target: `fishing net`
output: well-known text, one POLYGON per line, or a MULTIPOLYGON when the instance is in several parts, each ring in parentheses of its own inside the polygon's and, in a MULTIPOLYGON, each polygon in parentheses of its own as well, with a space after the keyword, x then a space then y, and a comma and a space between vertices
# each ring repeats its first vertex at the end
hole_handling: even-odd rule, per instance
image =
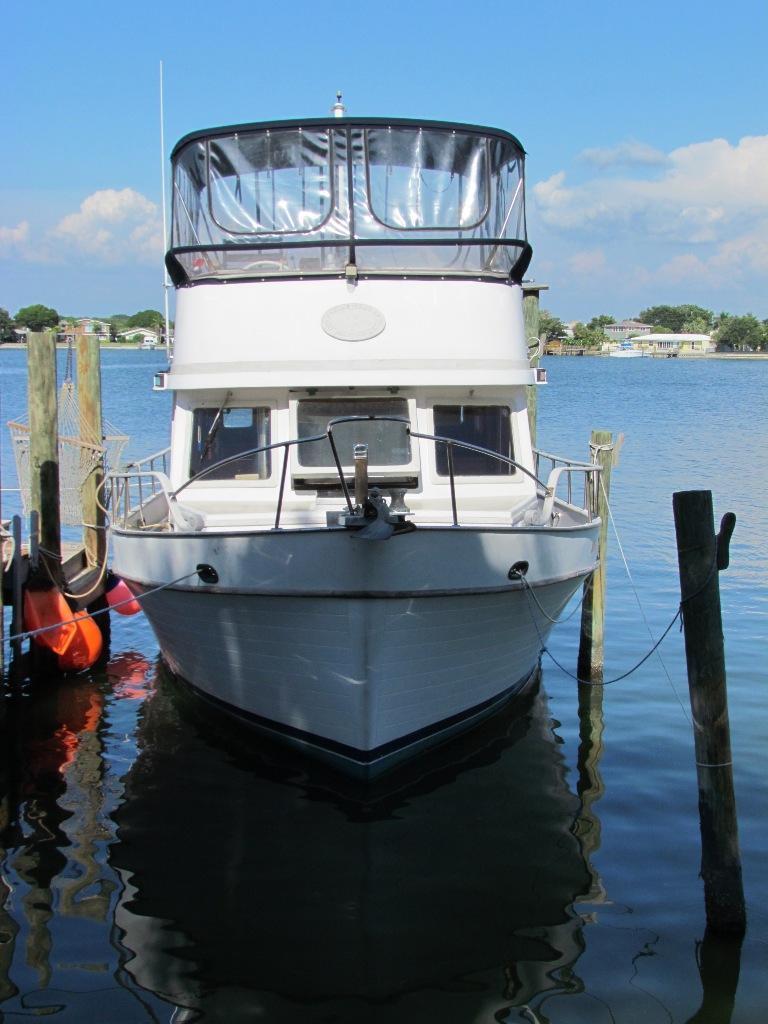
MULTIPOLYGON (((62 525, 78 525, 82 524, 81 491, 86 479, 99 467, 105 473, 118 468, 123 451, 129 439, 105 418, 102 422, 103 436, 99 436, 81 421, 78 401, 72 377, 72 345, 68 349, 65 376, 58 397, 58 433, 60 516, 62 525)), ((30 435, 28 417, 8 422, 24 514, 28 515, 31 508, 30 435)))

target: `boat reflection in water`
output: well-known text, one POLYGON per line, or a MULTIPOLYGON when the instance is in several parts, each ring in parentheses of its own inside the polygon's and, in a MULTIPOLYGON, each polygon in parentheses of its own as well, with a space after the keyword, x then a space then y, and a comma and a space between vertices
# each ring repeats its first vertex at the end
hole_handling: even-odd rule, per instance
POLYGON ((538 689, 483 726, 420 762, 417 779, 409 768, 361 794, 337 789, 332 778, 319 779, 317 764, 308 775, 276 753, 252 754, 253 740, 227 721, 197 729, 196 704, 164 677, 145 707, 139 731, 142 750, 125 781, 125 799, 115 815, 119 839, 109 855, 125 886, 115 917, 127 955, 123 966, 137 984, 183 1009, 174 1019, 239 1020, 461 1021, 513 1019, 538 993, 580 991, 572 969, 582 949, 582 923, 572 905, 595 885, 574 831, 579 801, 570 791, 543 693, 538 689))

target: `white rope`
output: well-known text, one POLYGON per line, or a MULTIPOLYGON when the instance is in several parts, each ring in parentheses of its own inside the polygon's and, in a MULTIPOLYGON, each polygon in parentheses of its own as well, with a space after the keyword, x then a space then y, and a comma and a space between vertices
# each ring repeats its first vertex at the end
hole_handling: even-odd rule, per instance
MULTIPOLYGON (((638 591, 635 585, 619 534, 616 525, 602 478, 600 484, 611 524, 618 548, 636 601, 651 640, 655 644, 656 640, 643 608, 638 591)), ((657 648, 656 654, 672 690, 687 721, 691 724, 691 720, 688 711, 677 690, 660 653, 657 648)))

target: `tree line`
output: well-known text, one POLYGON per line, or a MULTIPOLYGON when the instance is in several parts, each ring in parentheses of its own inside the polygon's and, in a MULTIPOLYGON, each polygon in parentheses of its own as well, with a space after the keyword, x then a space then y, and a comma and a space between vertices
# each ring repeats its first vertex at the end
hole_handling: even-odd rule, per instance
MULTIPOLYGON (((74 325, 78 318, 74 317, 63 317, 54 309, 41 304, 35 304, 21 308, 13 318, 6 309, 0 307, 0 342, 18 341, 16 330, 23 329, 33 332, 56 330, 61 323, 74 325)), ((120 332, 134 328, 144 328, 154 331, 162 338, 165 330, 164 316, 160 311, 148 309, 132 314, 119 313, 104 317, 91 317, 109 325, 110 340, 114 341, 120 332)))
MULTIPOLYGON (((768 320, 760 320, 751 313, 739 316, 726 312, 717 313, 694 304, 684 304, 678 306, 658 305, 642 310, 633 319, 651 327, 654 333, 686 333, 710 335, 720 351, 768 351, 768 320)), ((561 340, 565 343, 582 347, 600 347, 606 342, 605 327, 616 322, 614 317, 604 314, 596 316, 586 323, 577 322, 572 327, 573 337, 569 336, 568 327, 557 317, 542 309, 540 316, 540 336, 547 342, 561 340)))

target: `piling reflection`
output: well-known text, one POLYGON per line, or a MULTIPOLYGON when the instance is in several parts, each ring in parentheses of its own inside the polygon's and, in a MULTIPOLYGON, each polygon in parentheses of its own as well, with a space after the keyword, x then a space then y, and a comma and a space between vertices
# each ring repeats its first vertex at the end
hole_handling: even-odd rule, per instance
MULTIPOLYGON (((9 912, 12 902, 5 898, 2 960, 11 968, 19 931, 23 931, 25 965, 32 971, 37 987, 46 989, 51 979, 52 921, 55 913, 93 915, 104 921, 109 905, 92 899, 82 904, 78 898, 83 889, 70 864, 76 864, 88 876, 88 886, 100 876, 92 866, 94 825, 101 812, 102 797, 98 781, 101 751, 96 732, 101 716, 102 696, 87 685, 43 689, 33 698, 9 702, 4 764, 4 785, 7 810, 2 836, 5 889, 14 893, 14 905, 21 912, 11 919, 9 912), (69 810, 66 793, 76 811, 69 810)), ((16 989, 7 972, 0 986, 11 995, 16 989)))
POLYGON ((719 935, 707 927, 702 941, 697 946, 696 954, 702 988, 702 999, 700 1008, 687 1022, 687 1024, 731 1024, 740 970, 741 952, 743 940, 741 936, 719 935))
POLYGON ((580 803, 574 827, 591 879, 590 890, 583 901, 594 904, 604 902, 606 895, 601 879, 593 863, 593 858, 599 849, 601 840, 601 824, 595 806, 604 794, 604 785, 600 769, 600 760, 602 755, 604 723, 603 714, 603 686, 580 684, 578 688, 579 742, 577 760, 577 791, 580 803))

